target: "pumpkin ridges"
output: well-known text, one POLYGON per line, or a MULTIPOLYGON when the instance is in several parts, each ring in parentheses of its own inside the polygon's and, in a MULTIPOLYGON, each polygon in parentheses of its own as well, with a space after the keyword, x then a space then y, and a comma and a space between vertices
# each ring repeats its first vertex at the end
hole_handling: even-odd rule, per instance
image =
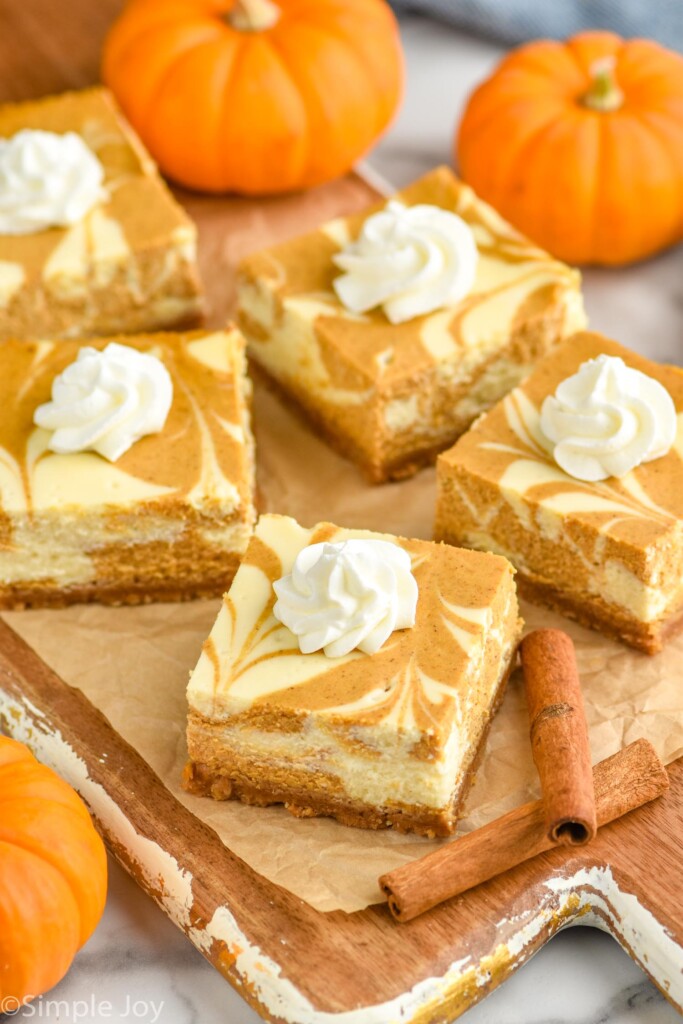
MULTIPOLYGON (((585 88, 586 80, 577 65, 573 61, 571 75, 558 84, 551 76, 551 69, 527 65, 522 60, 509 64, 506 69, 480 84, 470 97, 460 127, 459 136, 461 140, 477 133, 498 117, 506 116, 510 118, 514 112, 510 110, 517 102, 530 102, 534 111, 540 102, 547 104, 553 102, 557 104, 551 115, 551 120, 563 113, 563 108, 569 103, 573 106, 576 94, 585 88)), ((531 44, 521 50, 530 50, 539 44, 531 44)))
POLYGON ((313 54, 317 35, 320 60, 318 67, 324 63, 327 74, 321 75, 323 79, 337 75, 345 82, 345 102, 348 110, 353 100, 351 91, 357 92, 356 115, 353 119, 353 130, 357 137, 353 146, 362 150, 365 139, 374 137, 379 130, 375 110, 364 101, 367 91, 367 75, 360 59, 346 42, 316 26, 301 24, 296 31, 292 25, 286 38, 273 33, 268 42, 277 52, 302 97, 308 123, 307 137, 309 141, 305 161, 305 175, 313 179, 319 175, 321 160, 330 158, 330 129, 336 122, 335 99, 325 87, 319 88, 315 76, 307 75, 304 66, 297 66, 295 49, 299 47, 313 54), (325 153, 323 151, 325 134, 329 137, 325 153), (336 65, 334 72, 329 75, 331 64, 336 65), (359 78, 354 82, 354 72, 359 78))
POLYGON ((28 759, 10 764, 0 764, 0 808, 4 809, 5 803, 18 798, 13 795, 16 791, 21 794, 20 799, 48 799, 66 809, 72 810, 86 820, 90 821, 90 815, 81 798, 67 785, 47 768, 32 757, 28 759))
POLYGON ((321 143, 321 131, 324 127, 324 116, 318 116, 322 112, 316 109, 316 103, 311 103, 310 98, 307 94, 308 83, 297 76, 296 59, 292 68, 286 52, 282 53, 283 41, 278 44, 277 26, 268 37, 267 44, 271 51, 272 57, 277 61, 282 73, 292 86, 293 93, 299 97, 301 114, 305 127, 301 133, 301 142, 298 173, 302 175, 309 164, 314 146, 321 143))
MULTIPOLYGON (((228 42, 225 38, 222 42, 224 52, 219 60, 220 68, 216 70, 213 95, 228 95, 231 83, 239 71, 244 49, 242 41, 237 38, 228 42)), ((225 111, 225 103, 216 103, 212 118, 211 127, 207 129, 207 137, 214 136, 208 146, 209 152, 212 153, 211 162, 214 175, 220 176, 223 170, 222 147, 222 139, 224 131, 225 111)), ((202 171, 201 158, 207 159, 199 144, 195 147, 200 156, 200 166, 195 174, 188 172, 187 179, 198 180, 202 171)), ((170 88, 170 78, 166 83, 166 88, 170 88)))
MULTIPOLYGON (((158 27, 152 27, 131 39, 129 45, 119 58, 126 63, 128 75, 118 90, 117 96, 125 113, 135 128, 141 132, 147 131, 149 121, 154 118, 153 105, 160 88, 160 80, 166 76, 173 62, 189 50, 215 39, 220 35, 220 28, 210 23, 197 22, 195 34, 188 38, 190 30, 185 23, 168 25, 161 34, 158 27), (145 41, 149 36, 154 36, 157 46, 151 49, 145 41)), ((110 75, 105 51, 105 64, 103 70, 105 82, 109 82, 110 75)))
POLYGON ((83 819, 76 811, 61 805, 54 805, 52 800, 33 797, 24 801, 8 801, 3 804, 3 819, 0 823, 0 840, 38 856, 61 874, 70 888, 80 914, 79 946, 84 943, 93 930, 103 911, 106 898, 106 854, 102 843, 94 833, 91 821, 83 819), (101 886, 93 884, 102 880, 101 886))
POLYGON ((574 36, 566 42, 566 51, 576 60, 577 66, 585 79, 584 88, 588 85, 592 76, 591 71, 596 61, 607 56, 613 56, 618 60, 623 47, 624 40, 613 32, 593 30, 580 33, 574 36))
POLYGON ((511 52, 501 65, 501 74, 506 75, 515 69, 540 80, 561 92, 571 96, 585 83, 581 69, 564 44, 560 42, 545 40, 538 40, 522 46, 511 52))
MULTIPOLYGON (((667 153, 671 165, 674 171, 683 167, 683 134, 680 130, 680 119, 661 111, 650 111, 644 114, 640 114, 641 119, 660 140, 667 153)), ((679 219, 679 233, 683 237, 683 176, 673 176, 677 183, 679 219)), ((680 118, 683 118, 683 110, 680 118)))
POLYGON ((477 131, 471 129, 465 119, 461 126, 458 148, 458 160, 464 179, 476 180, 478 194, 498 209, 501 205, 501 196, 516 168, 525 159, 524 155, 535 138, 540 137, 558 117, 558 101, 549 100, 542 105, 529 98, 510 105, 505 111, 505 121, 496 123, 491 118, 477 131), (501 122, 507 139, 507 148, 503 151, 498 150, 497 159, 491 160, 489 153, 496 148, 501 130, 501 122))
POLYGON ((385 128, 395 110, 394 90, 398 90, 399 95, 403 92, 404 69, 400 46, 395 50, 399 59, 395 65, 388 61, 379 63, 372 59, 375 47, 373 33, 384 31, 390 32, 398 44, 399 34, 398 24, 390 8, 374 6, 368 11, 365 0, 340 0, 325 7, 326 14, 334 11, 334 21, 320 19, 322 9, 318 0, 301 0, 300 11, 306 11, 310 24, 316 24, 327 36, 333 36, 350 47, 356 46, 363 55, 363 66, 365 74, 370 77, 379 91, 379 98, 383 101, 383 111, 378 130, 385 128), (367 30, 359 34, 356 18, 362 16, 367 30))
MULTIPOLYGON (((240 190, 249 194, 271 192, 271 168, 265 153, 270 152, 273 160, 277 161, 280 177, 278 183, 279 188, 289 190, 305 183, 306 154, 309 144, 306 135, 308 116, 306 105, 282 59, 266 39, 262 39, 244 48, 240 75, 235 77, 231 104, 226 104, 224 111, 225 153, 242 150, 250 154, 244 162, 249 168, 248 180, 241 181, 240 190), (261 90, 257 101, 248 101, 253 82, 262 80, 265 74, 271 81, 275 69, 281 83, 277 89, 261 90)), ((237 187, 232 170, 228 176, 224 165, 224 183, 219 187, 230 189, 237 187)))
POLYGON ((637 258, 637 254, 648 255, 665 242, 657 222, 657 208, 650 191, 649 182, 644 179, 642 171, 649 172, 650 158, 643 152, 647 145, 636 121, 622 113, 618 118, 601 118, 601 126, 603 141, 602 172, 599 178, 599 213, 603 231, 597 241, 596 256, 605 266, 615 263, 615 254, 630 261, 637 258), (633 181, 638 182, 632 194, 634 203, 646 213, 646 219, 624 217, 621 201, 614 188, 615 183, 633 189, 633 181), (631 145, 626 146, 628 135, 631 145), (639 163, 642 170, 638 174, 639 163))
POLYGON ((275 0, 289 18, 300 18, 305 15, 306 20, 314 19, 324 12, 332 16, 337 24, 342 25, 348 23, 348 28, 345 32, 347 39, 356 35, 358 26, 357 17, 362 16, 366 27, 371 28, 383 27, 388 24, 395 27, 397 23, 391 8, 383 4, 368 3, 368 0, 325 0, 324 5, 318 0, 275 0))
POLYGON ((38 763, 33 755, 26 746, 11 738, 0 735, 0 770, 6 765, 17 764, 23 762, 38 763))
POLYGON ((196 143, 182 150, 182 164, 174 177, 183 184, 196 179, 194 173, 205 169, 200 146, 203 140, 211 148, 213 173, 221 172, 224 141, 224 126, 225 112, 223 103, 205 104, 201 102, 202 88, 211 85, 216 95, 222 95, 234 76, 244 45, 237 32, 192 49, 179 56, 160 77, 149 107, 153 113, 148 126, 148 142, 157 159, 163 162, 167 157, 167 149, 176 152, 178 138, 186 138, 191 130, 196 143), (182 90, 180 99, 176 99, 175 83, 180 79, 185 80, 189 74, 190 87, 182 90))
MULTIPOLYGON (((309 23, 306 29, 319 31, 328 41, 333 40, 351 56, 363 79, 375 89, 380 99, 377 109, 371 111, 375 122, 374 133, 378 134, 386 128, 395 110, 395 99, 391 97, 387 94, 395 89, 402 93, 402 75, 389 75, 389 69, 385 67, 380 67, 376 64, 364 59, 364 54, 356 53, 348 39, 344 33, 333 31, 331 26, 320 25, 309 23)), ((362 40, 355 40, 359 50, 363 48, 362 40)))
MULTIPOLYGON (((394 112, 396 104, 396 93, 401 94, 403 86, 403 63, 400 59, 395 63, 388 61, 380 63, 373 59, 375 47, 374 34, 383 31, 390 31, 398 41, 398 27, 394 16, 389 7, 376 5, 368 6, 366 0, 329 0, 323 7, 318 0, 294 0, 294 4, 286 3, 289 29, 305 21, 305 28, 319 30, 327 40, 335 40, 350 54, 363 77, 375 87, 375 93, 382 107, 374 112, 375 120, 374 135, 384 130, 394 112), (357 19, 362 16, 365 31, 359 34, 357 19)), ((272 34, 273 41, 281 41, 283 35, 276 26, 272 34)), ((397 56, 401 57, 400 48, 396 47, 397 56)))
POLYGON ((54 867, 31 853, 0 841, 0 983, 0 999, 10 997, 22 1001, 27 997, 33 997, 51 988, 66 974, 78 946, 79 922, 78 908, 66 881, 54 867))
POLYGON ((581 253, 591 231, 597 199, 594 177, 587 171, 600 149, 600 132, 593 119, 585 117, 579 110, 570 112, 555 123, 543 137, 537 137, 535 151, 524 153, 525 167, 520 171, 528 180, 528 193, 532 208, 528 215, 530 237, 536 241, 545 235, 547 247, 551 252, 563 247, 570 262, 581 253), (553 187, 563 200, 545 214, 540 214, 533 198, 548 178, 553 179, 553 187))
POLYGON ((680 101, 683 84, 683 56, 668 50, 651 40, 632 40, 620 55, 619 72, 627 83, 630 93, 637 92, 640 87, 644 87, 652 100, 656 98, 652 91, 656 88, 663 88, 664 94, 674 96, 680 101))
POLYGON ((648 214, 645 218, 636 220, 634 226, 638 231, 634 245, 635 252, 647 255, 675 242, 680 232, 680 178, 661 173, 662 161, 669 161, 669 152, 660 139, 641 119, 625 112, 621 128, 622 137, 620 141, 623 146, 623 132, 627 129, 633 132, 632 163, 638 183, 638 205, 648 214), (678 231, 671 215, 672 210, 679 210, 678 231))
POLYGON ((614 129, 612 117, 605 117, 595 113, 600 130, 601 144, 601 153, 600 174, 596 176, 597 187, 595 251, 595 258, 603 265, 610 265, 610 258, 616 250, 616 240, 623 246, 624 242, 620 237, 626 227, 617 220, 614 224, 610 212, 616 169, 614 165, 614 129))
MULTIPOLYGON (((182 23, 192 16, 192 3, 166 3, 160 6, 156 0, 147 5, 143 0, 129 0, 117 24, 117 32, 106 38, 103 53, 103 69, 106 75, 112 64, 126 61, 130 47, 137 44, 139 37, 147 31, 160 31, 164 28, 182 23)), ((195 12, 196 21, 218 28, 210 15, 195 12)))
POLYGON ((552 246, 552 240, 558 237, 563 238, 566 232, 563 222, 565 209, 574 203, 573 189, 574 185, 571 177, 566 178, 563 163, 567 133, 565 119, 558 118, 526 138, 524 144, 515 151, 515 157, 508 174, 508 180, 500 185, 514 195, 516 214, 526 223, 526 233, 536 243, 545 232, 548 247, 552 246), (553 179, 553 186, 559 193, 564 189, 570 190, 563 207, 554 213, 553 218, 539 217, 536 200, 539 181, 543 181, 550 171, 553 179))

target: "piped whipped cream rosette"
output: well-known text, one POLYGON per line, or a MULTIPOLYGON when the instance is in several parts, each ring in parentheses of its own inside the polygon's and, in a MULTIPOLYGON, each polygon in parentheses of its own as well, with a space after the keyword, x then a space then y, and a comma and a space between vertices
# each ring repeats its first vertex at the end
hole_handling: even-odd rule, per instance
POLYGON ((584 363, 575 374, 560 383, 554 394, 545 398, 541 411, 540 428, 550 443, 555 461, 570 477, 589 482, 597 482, 612 477, 621 477, 640 465, 664 456, 674 444, 677 427, 676 409, 670 394, 658 381, 630 367, 620 357, 603 355, 584 363))
POLYGON ((334 288, 342 304, 351 312, 362 314, 380 306, 393 325, 459 302, 473 289, 478 261, 478 251, 472 230, 464 220, 454 213, 432 205, 407 206, 397 201, 390 201, 383 210, 369 217, 364 223, 359 237, 334 256, 332 262, 345 273, 335 279, 334 288))
POLYGON ((41 130, 23 129, 8 139, 0 141, 0 234, 19 235, 34 233, 50 227, 66 227, 81 221, 96 204, 107 200, 108 194, 104 186, 104 168, 97 157, 77 132, 60 134, 41 130))
POLYGON ((173 386, 170 374, 160 359, 131 347, 112 342, 101 351, 87 346, 79 350, 77 359, 55 378, 52 387, 52 401, 38 407, 34 414, 34 424, 53 432, 48 444, 50 450, 59 454, 94 451, 113 463, 143 436, 160 432, 164 427, 173 399, 173 386))
POLYGON ((418 592, 417 583, 411 571, 411 559, 407 551, 391 542, 367 539, 353 539, 338 543, 317 543, 303 548, 296 557, 291 573, 273 583, 277 599, 273 609, 274 616, 296 636, 302 653, 307 654, 322 650, 326 656, 334 658, 346 655, 356 648, 367 654, 375 654, 394 631, 414 626, 418 592))

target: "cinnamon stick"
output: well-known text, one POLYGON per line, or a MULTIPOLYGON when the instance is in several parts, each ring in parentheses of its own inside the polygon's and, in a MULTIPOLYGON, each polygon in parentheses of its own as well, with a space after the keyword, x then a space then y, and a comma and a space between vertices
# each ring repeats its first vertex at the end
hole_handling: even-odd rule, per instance
MULTIPOLYGON (((447 899, 458 895, 556 846, 546 830, 544 803, 539 800, 519 807, 485 826, 417 860, 380 877, 379 884, 387 896, 390 910, 396 921, 407 922, 447 899)), ((604 825, 655 799, 668 789, 669 783, 667 772, 651 744, 645 740, 639 740, 595 766, 593 773, 598 826, 604 825)))
POLYGON ((532 632, 523 639, 520 650, 529 714, 533 758, 539 775, 545 811, 546 830, 553 843, 580 845, 594 838, 597 827, 589 738, 582 695, 573 642, 567 634, 557 629, 540 629, 532 632))

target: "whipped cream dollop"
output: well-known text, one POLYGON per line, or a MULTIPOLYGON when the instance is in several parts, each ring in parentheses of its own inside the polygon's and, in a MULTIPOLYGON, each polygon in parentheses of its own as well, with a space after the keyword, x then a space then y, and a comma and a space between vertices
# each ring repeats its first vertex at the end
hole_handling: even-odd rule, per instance
POLYGON ((329 657, 341 657, 356 648, 367 654, 375 654, 394 630, 413 627, 419 589, 411 570, 411 560, 407 551, 392 542, 370 539, 351 539, 338 543, 318 543, 303 548, 296 559, 291 573, 276 581, 273 586, 277 597, 272 613, 297 637, 301 652, 306 654, 321 650, 329 657))
POLYGON ((621 477, 639 465, 665 455, 674 443, 677 426, 676 410, 671 396, 658 381, 630 367, 619 357, 602 355, 583 364, 575 374, 561 382, 554 395, 546 397, 542 406, 540 423, 542 431, 552 444, 553 458, 565 472, 579 480, 597 482, 612 476, 621 477))
POLYGON ((397 201, 390 201, 386 207, 365 220, 359 238, 333 257, 334 264, 345 272, 333 282, 337 296, 346 308, 355 313, 362 313, 381 306, 390 322, 396 324, 458 302, 468 294, 474 285, 478 259, 478 251, 472 230, 463 219, 454 213, 432 205, 407 206, 397 201))
POLYGON ((139 439, 162 430, 172 403, 173 391, 172 380, 164 364, 156 357, 127 346, 111 342, 102 351, 89 347, 80 348, 77 359, 55 378, 52 387, 52 401, 39 406, 34 412, 34 424, 54 432, 47 445, 50 450, 59 454, 94 451, 113 463, 139 439))
POLYGON ((108 199, 103 185, 105 169, 77 132, 61 134, 40 130, 23 129, 8 139, 0 139, 0 234, 13 235, 29 234, 54 226, 64 227, 77 223, 98 203, 108 199))

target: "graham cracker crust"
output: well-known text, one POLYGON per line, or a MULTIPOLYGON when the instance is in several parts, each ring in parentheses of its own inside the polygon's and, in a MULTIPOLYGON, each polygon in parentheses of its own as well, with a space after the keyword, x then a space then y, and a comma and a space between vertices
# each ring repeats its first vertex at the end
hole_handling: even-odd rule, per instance
POLYGON ((0 610, 50 609, 63 608, 75 604, 99 603, 110 606, 130 606, 153 603, 168 603, 221 597, 229 587, 241 561, 236 556, 220 575, 203 580, 181 582, 177 580, 146 582, 128 582, 123 586, 114 582, 96 582, 84 585, 61 587, 47 583, 25 584, 0 588, 0 610))
POLYGON ((401 833, 413 833, 431 838, 451 836, 456 828, 458 816, 481 763, 492 722, 503 699, 507 683, 517 661, 514 653, 499 683, 489 715, 480 737, 479 742, 456 784, 448 808, 435 809, 421 805, 407 805, 399 802, 385 806, 376 806, 348 798, 344 793, 314 791, 307 787, 255 783, 237 771, 220 771, 200 762, 189 760, 183 771, 182 786, 189 793, 218 800, 237 799, 250 805, 265 806, 280 803, 295 817, 332 817, 344 825, 375 830, 389 828, 401 833))
POLYGON ((589 628, 596 630, 609 637, 620 641, 649 655, 654 655, 660 652, 666 642, 683 629, 683 609, 667 620, 645 623, 618 612, 597 596, 587 596, 578 599, 568 595, 551 584, 529 576, 518 568, 516 579, 519 595, 533 603, 545 606, 589 628))

